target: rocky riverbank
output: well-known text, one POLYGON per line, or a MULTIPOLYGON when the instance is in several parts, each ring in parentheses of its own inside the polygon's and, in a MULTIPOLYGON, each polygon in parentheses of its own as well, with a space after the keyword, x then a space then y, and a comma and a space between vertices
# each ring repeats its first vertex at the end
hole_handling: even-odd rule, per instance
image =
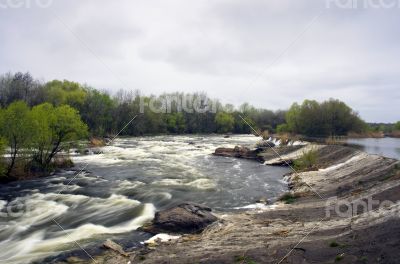
MULTIPOLYGON (((290 191, 280 203, 261 209, 218 215, 219 220, 208 226, 201 234, 187 234, 163 243, 155 243, 133 252, 121 252, 121 249, 114 250, 109 248, 94 257, 97 263, 254 263, 397 263, 400 256, 398 249, 400 242, 400 170, 399 161, 374 155, 367 154, 348 147, 339 146, 310 145, 301 147, 268 149, 256 152, 256 159, 271 165, 277 165, 289 163, 311 148, 318 152, 318 170, 287 175, 290 191), (276 150, 282 157, 277 158, 276 150)), ((74 258, 62 263, 91 263, 91 261, 74 258)), ((248 155, 239 150, 240 156, 247 159, 248 155)), ((218 152, 227 155, 230 151, 226 150, 218 152)), ((234 157, 238 151, 233 151, 234 157)))

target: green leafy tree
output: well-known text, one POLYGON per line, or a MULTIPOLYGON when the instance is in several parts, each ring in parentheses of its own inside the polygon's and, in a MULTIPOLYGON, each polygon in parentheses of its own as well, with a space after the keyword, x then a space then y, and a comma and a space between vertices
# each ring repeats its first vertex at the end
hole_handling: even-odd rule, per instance
POLYGON ((48 170, 51 163, 56 154, 60 152, 65 147, 64 143, 71 141, 80 139, 87 136, 88 127, 82 122, 77 110, 67 105, 63 105, 58 107, 53 107, 50 103, 46 103, 33 107, 31 115, 37 132, 34 140, 34 148, 36 151, 33 158, 34 162, 38 165, 40 169, 48 170))
POLYGON ((285 133, 289 132, 289 129, 287 124, 282 124, 278 125, 276 129, 277 133, 282 134, 280 133, 285 133))
POLYGON ((300 131, 300 115, 301 107, 296 103, 294 103, 290 108, 286 114, 287 130, 291 131, 296 133, 296 132, 300 131))
POLYGON ((185 122, 184 117, 182 113, 174 113, 170 114, 167 114, 166 118, 167 128, 169 132, 174 133, 180 133, 184 132, 185 128, 185 122))
POLYGON ((349 132, 355 132, 360 133, 367 130, 367 126, 365 122, 359 118, 358 114, 356 113, 344 103, 338 100, 331 99, 321 103, 315 102, 317 101, 305 100, 300 106, 296 103, 292 105, 288 112, 286 114, 286 120, 287 126, 282 127, 291 132, 308 136, 317 137, 322 137, 338 135, 345 135, 349 132))
POLYGON ((396 124, 395 122, 394 129, 400 131, 400 121, 399 120, 396 124))
POLYGON ((215 117, 215 122, 217 127, 217 131, 221 133, 224 133, 232 131, 234 124, 235 121, 233 116, 227 113, 223 112, 218 112, 216 116, 215 117))
POLYGON ((30 147, 32 140, 31 132, 34 132, 32 119, 30 115, 30 110, 26 103, 21 101, 11 103, 6 110, 2 110, 0 118, 0 133, 4 138, 7 142, 10 150, 10 163, 6 171, 6 176, 9 177, 15 166, 17 161, 17 158, 21 156, 22 157, 30 147), (23 154, 22 150, 26 151, 23 154))
MULTIPOLYGON (((94 89, 88 89, 86 99, 84 104, 80 111, 83 120, 91 129, 92 134, 99 136, 103 136, 107 134, 112 132, 114 122, 116 117, 113 115, 116 109, 116 103, 108 94, 98 91, 94 89)), ((125 121, 128 122, 129 120, 125 121)))
POLYGON ((61 81, 57 80, 53 80, 53 81, 46 83, 44 89, 46 101, 51 103, 56 106, 61 106, 59 105, 67 104, 73 107, 77 108, 81 108, 86 100, 87 92, 79 83, 68 81, 67 80, 61 81))

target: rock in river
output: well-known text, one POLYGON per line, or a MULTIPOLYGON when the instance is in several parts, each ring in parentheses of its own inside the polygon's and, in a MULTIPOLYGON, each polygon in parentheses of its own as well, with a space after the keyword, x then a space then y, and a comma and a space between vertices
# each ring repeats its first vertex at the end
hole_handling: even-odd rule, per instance
POLYGON ((200 232, 209 225, 219 219, 211 213, 211 208, 201 205, 193 203, 184 203, 177 206, 163 211, 157 212, 153 221, 151 225, 143 227, 143 231, 156 234, 157 233, 167 232, 178 233, 196 233, 200 232))
POLYGON ((251 159, 260 160, 260 158, 257 154, 259 153, 255 150, 252 150, 246 147, 237 146, 233 148, 226 148, 220 147, 222 148, 217 148, 213 154, 217 156, 233 157, 240 158, 251 159))

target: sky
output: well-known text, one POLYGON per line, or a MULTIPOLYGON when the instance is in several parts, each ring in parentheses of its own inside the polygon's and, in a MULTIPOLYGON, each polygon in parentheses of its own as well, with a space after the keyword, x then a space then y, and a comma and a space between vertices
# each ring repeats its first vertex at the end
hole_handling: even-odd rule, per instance
POLYGON ((288 108, 294 102, 301 102, 305 99, 325 100, 335 98, 342 100, 358 112, 363 119, 369 122, 392 122, 400 120, 400 6, 386 8, 373 5, 358 6, 354 8, 345 5, 346 0, 147 0, 0 0, 0 73, 28 71, 36 78, 43 80, 64 79, 81 82, 99 89, 115 92, 121 89, 130 90, 141 90, 143 94, 160 94, 164 92, 205 92, 211 97, 236 105, 247 102, 255 106, 275 110, 288 108))

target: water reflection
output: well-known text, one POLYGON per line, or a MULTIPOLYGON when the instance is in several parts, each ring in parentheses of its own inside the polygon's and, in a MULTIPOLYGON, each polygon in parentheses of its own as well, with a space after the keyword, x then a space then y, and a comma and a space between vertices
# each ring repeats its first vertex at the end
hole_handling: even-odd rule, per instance
POLYGON ((353 146, 371 154, 375 154, 397 159, 400 159, 400 138, 365 138, 363 139, 348 139, 347 142, 353 146))

